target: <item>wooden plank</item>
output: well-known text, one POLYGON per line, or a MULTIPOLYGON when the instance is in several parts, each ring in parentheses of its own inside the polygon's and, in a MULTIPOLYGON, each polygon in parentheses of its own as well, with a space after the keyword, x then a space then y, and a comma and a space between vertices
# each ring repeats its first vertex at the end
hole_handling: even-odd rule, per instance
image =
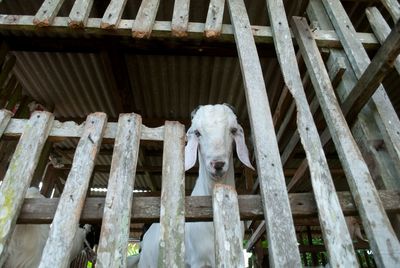
MULTIPOLYGON (((328 163, 324 154, 323 148, 317 128, 314 122, 313 115, 318 106, 318 102, 313 100, 312 107, 309 106, 300 75, 293 45, 290 38, 291 35, 282 0, 267 0, 267 7, 273 34, 276 53, 280 64, 282 73, 285 83, 292 94, 296 104, 297 112, 297 131, 306 154, 311 177, 312 186, 318 208, 321 225, 321 229, 324 237, 324 243, 327 249, 330 261, 333 267, 352 267, 357 266, 357 261, 350 236, 347 229, 345 221, 334 186, 332 177, 330 173, 328 163)), ((296 133, 292 145, 296 143, 296 133)), ((287 158, 290 153, 286 153, 287 158)))
MULTIPOLYGON (((52 128, 49 135, 50 138, 80 138, 84 130, 84 124, 79 125, 73 121, 62 122, 55 120, 52 128)), ((141 135, 141 139, 144 140, 162 141, 164 134, 164 128, 163 126, 156 128, 149 128, 145 126, 142 126, 141 135)), ((24 119, 11 119, 11 120, 4 133, 5 136, 13 136, 17 137, 20 136, 28 120, 24 119)), ((115 139, 117 131, 117 123, 107 123, 104 133, 103 138, 106 139, 115 139)))
POLYGON ((330 69, 329 67, 329 75, 333 88, 336 88, 339 84, 347 68, 343 57, 339 57, 329 63, 333 64, 332 65, 330 69))
POLYGON ((64 1, 65 0, 45 0, 37 12, 34 18, 33 19, 33 24, 40 27, 43 27, 51 25, 54 19, 58 13, 64 1))
POLYGON ((229 0, 228 3, 231 21, 232 21, 245 90, 250 121, 252 128, 254 145, 260 183, 260 189, 265 211, 265 218, 268 228, 270 263, 277 266, 299 267, 301 264, 293 222, 291 215, 288 197, 286 190, 285 181, 276 138, 264 80, 249 20, 243 0, 229 0), (271 137, 266 140, 265 137, 271 137))
POLYGON ((75 0, 75 2, 73 6, 69 15, 69 26, 73 28, 83 28, 86 26, 89 16, 94 0, 75 0))
MULTIPOLYGON (((58 205, 59 198, 51 199, 25 199, 18 219, 18 223, 51 223, 58 205)), ((303 225, 305 221, 313 222, 319 225, 317 215, 318 212, 313 193, 291 193, 289 196, 290 203, 295 221, 303 225)), ((131 219, 131 223, 148 222, 146 223, 159 222, 160 210, 160 197, 140 197, 134 196, 132 206, 131 219)), ((213 221, 212 201, 210 196, 185 196, 185 217, 187 222, 200 221, 213 221)), ((241 220, 260 220, 264 218, 264 211, 260 195, 239 195, 238 200, 241 220)), ((81 216, 81 223, 101 223, 104 210, 105 198, 98 198, 92 197, 86 199, 81 216)), ((391 191, 385 190, 379 192, 379 196, 382 201, 384 208, 388 214, 396 214, 400 212, 400 191, 391 191)), ((337 192, 342 210, 345 215, 353 216, 358 215, 357 207, 350 193, 351 192, 337 192)))
MULTIPOLYGON (((369 21, 371 27, 374 33, 378 40, 381 44, 384 43, 384 42, 389 35, 391 31, 391 29, 379 11, 376 7, 370 7, 366 9, 366 15, 369 21)), ((400 56, 398 56, 395 61, 394 66, 399 74, 400 74, 400 56)))
MULTIPOLYGON (((2 66, 0 76, 0 88, 3 88, 5 83, 7 80, 10 74, 10 73, 16 62, 16 58, 14 55, 10 55, 12 56, 8 57, 4 65, 2 66)), ((2 92, 1 92, 2 94, 4 93, 2 92)), ((2 90, 3 92, 3 89, 2 90)))
MULTIPOLYGON (((27 190, 29 186, 42 149, 45 143, 55 116, 47 112, 34 112, 25 127, 22 135, 13 155, 6 174, 0 187, 0 268, 5 261, 8 243, 14 230, 17 219, 27 190)), ((7 121, 8 113, 2 113, 3 117, 2 123, 7 121)))
MULTIPOLYGON (((128 19, 122 19, 113 31, 109 31, 105 29, 101 29, 101 18, 89 18, 85 30, 85 34, 97 36, 99 35, 120 36, 132 36, 132 27, 136 20, 128 19)), ((20 16, 0 14, 0 30, 11 30, 29 32, 37 31, 36 27, 32 22, 34 16, 24 15, 20 16)), ((316 30, 314 34, 319 47, 336 48, 340 48, 341 44, 339 39, 334 30, 316 30)), ((269 26, 261 26, 253 25, 251 28, 256 44, 269 44, 273 43, 271 29, 269 26)), ((68 26, 69 17, 56 17, 51 26, 45 30, 51 33, 62 33, 68 35, 75 34, 68 26)), ((151 35, 154 38, 171 38, 171 21, 155 21, 151 35)), ((200 40, 205 38, 204 35, 205 23, 188 22, 188 39, 200 40)), ((379 48, 379 43, 373 34, 359 32, 356 36, 362 43, 366 49, 375 49, 379 48)), ((223 24, 219 40, 230 42, 234 42, 233 29, 232 25, 227 24, 223 24)))
POLYGON ((79 221, 90 179, 93 169, 95 160, 101 144, 103 134, 106 124, 107 116, 103 113, 93 113, 88 116, 86 122, 81 138, 77 146, 72 167, 65 184, 52 224, 47 242, 44 248, 42 257, 39 268, 52 267, 69 267, 69 259, 73 244, 73 239, 78 227, 79 221))
POLYGON ((190 0, 175 0, 171 25, 172 35, 178 37, 183 37, 187 36, 187 30, 188 28, 189 16, 190 0))
POLYGON ((215 257, 216 267, 245 267, 243 251, 243 232, 241 226, 239 214, 239 209, 236 190, 232 186, 220 184, 215 184, 213 191, 213 207, 215 243, 215 257))
POLYGON ((215 38, 220 36, 222 31, 222 27, 223 17, 224 12, 225 0, 210 0, 204 31, 206 37, 209 38, 215 38))
POLYGON ((379 198, 378 192, 375 187, 367 166, 363 159, 342 113, 338 102, 334 94, 334 90, 330 83, 328 74, 325 68, 317 46, 312 36, 312 32, 307 23, 305 18, 294 17, 293 22, 293 30, 309 72, 313 84, 333 140, 343 167, 353 196, 358 208, 375 258, 380 265, 388 267, 397 267, 400 263, 400 244, 396 237, 379 198))
POLYGON ((6 128, 10 121, 12 116, 13 116, 13 113, 7 110, 3 109, 1 109, 0 112, 0 138, 1 138, 6 128))
MULTIPOLYGON (((370 61, 367 53, 360 42, 355 36, 356 32, 340 1, 336 0, 322 0, 328 15, 340 39, 347 56, 357 78, 360 79, 363 73, 370 63, 370 61)), ((372 97, 373 103, 377 111, 378 112, 373 115, 378 117, 380 123, 379 127, 381 131, 390 154, 396 163, 400 163, 400 135, 396 134, 400 132, 400 121, 395 110, 388 97, 382 85, 380 86, 372 97)))
POLYGON ((251 250, 254 246, 261 238, 263 234, 264 234, 266 230, 265 221, 262 221, 258 226, 257 228, 252 235, 248 240, 245 247, 247 251, 251 251, 251 250))
POLYGON ((136 169, 140 140, 141 116, 134 114, 121 114, 119 118, 117 135, 115 141, 107 192, 102 223, 99 245, 97 253, 97 264, 100 267, 126 267, 126 256, 129 234, 132 203, 136 169))
POLYGON ((400 52, 400 19, 396 24, 394 28, 380 48, 369 65, 361 76, 356 84, 341 106, 344 114, 346 114, 347 118, 353 118, 355 119, 361 110, 366 104, 375 92, 377 88, 393 65, 395 60, 400 52))
POLYGON ((127 0, 111 0, 105 12, 101 21, 100 27, 103 29, 116 29, 120 23, 120 22, 127 0))
MULTIPOLYGON (((132 30, 132 36, 136 38, 145 38, 143 37, 149 38, 152 32, 155 20, 159 5, 160 0, 144 0, 142 2, 133 25, 132 30)), ((171 30, 172 32, 172 27, 171 30)))
POLYGON ((160 250, 158 262, 161 267, 185 267, 185 247, 184 243, 185 217, 185 188, 184 161, 185 131, 184 126, 178 122, 166 121, 165 126, 163 160, 161 201, 160 216, 160 250))
POLYGON ((398 1, 396 0, 380 0, 380 1, 386 8, 392 17, 393 21, 396 23, 400 18, 400 5, 398 1))

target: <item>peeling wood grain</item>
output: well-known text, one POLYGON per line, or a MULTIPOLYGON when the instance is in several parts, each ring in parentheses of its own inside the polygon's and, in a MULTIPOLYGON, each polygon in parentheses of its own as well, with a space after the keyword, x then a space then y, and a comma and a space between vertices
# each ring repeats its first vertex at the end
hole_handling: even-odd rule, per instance
POLYGON ((75 0, 75 2, 73 6, 69 15, 69 20, 68 25, 73 28, 83 28, 86 26, 91 9, 93 5, 94 0, 75 0))
POLYGON ((215 259, 216 267, 245 267, 243 251, 243 234, 242 225, 240 221, 237 194, 235 190, 232 186, 220 184, 214 185, 212 201, 213 200, 214 231, 215 253, 215 259))
POLYGON ((346 122, 329 80, 329 76, 325 68, 317 46, 313 39, 311 30, 306 22, 305 18, 294 17, 293 22, 293 29, 306 64, 313 84, 333 140, 343 167, 352 193, 357 206, 372 249, 374 253, 375 260, 382 266, 395 267, 400 264, 400 244, 396 237, 385 212, 383 206, 373 182, 367 166, 355 141, 346 122))
POLYGON ((229 0, 228 4, 230 16, 232 22, 245 89, 248 111, 253 133, 253 138, 258 170, 258 174, 260 179, 260 190, 262 197, 265 210, 265 218, 268 228, 270 263, 277 266, 282 266, 299 267, 301 264, 293 222, 291 215, 288 197, 286 189, 285 180, 280 159, 279 150, 274 130, 273 122, 260 63, 245 6, 243 0, 229 0))
POLYGON ((50 26, 52 23, 57 14, 61 7, 64 1, 65 0, 45 0, 37 12, 34 18, 33 19, 33 24, 40 27, 50 26))
POLYGON ((140 142, 141 116, 134 114, 121 114, 119 118, 117 134, 115 141, 108 186, 107 196, 105 202, 104 211, 96 264, 100 267, 126 267, 126 255, 129 235, 132 203, 136 169, 140 142))
POLYGON ((162 177, 161 207, 160 210, 160 250, 158 262, 160 267, 185 267, 185 246, 184 242, 185 220, 185 186, 184 161, 185 131, 184 126, 178 122, 166 121, 165 124, 162 177))
POLYGON ((100 27, 103 29, 113 29, 118 28, 124 9, 125 6, 127 2, 127 0, 111 0, 105 12, 101 21, 100 27))
POLYGON ((12 234, 27 190, 31 181, 42 150, 45 143, 53 122, 54 116, 47 112, 34 112, 24 128, 23 133, 13 155, 6 174, 0 187, 0 268, 4 262, 6 255, 7 245, 12 234))
POLYGON ((81 138, 77 146, 71 170, 66 181, 52 224, 47 242, 45 246, 39 268, 47 268, 57 267, 64 268, 69 266, 68 262, 71 252, 74 236, 78 228, 79 221, 93 169, 96 157, 100 147, 104 130, 106 125, 107 117, 105 113, 93 113, 88 116, 86 122, 81 138))
POLYGON ((132 36, 136 38, 149 38, 152 32, 155 20, 159 5, 160 0, 144 0, 142 2, 132 27, 132 36))
POLYGON ((208 10, 207 15, 204 32, 206 37, 209 38, 215 38, 220 36, 222 31, 222 26, 223 16, 224 12, 225 0, 211 0, 209 6, 208 10))
POLYGON ((188 28, 189 16, 190 0, 175 0, 172 19, 171 26, 172 35, 178 37, 184 37, 188 35, 187 30, 188 28))

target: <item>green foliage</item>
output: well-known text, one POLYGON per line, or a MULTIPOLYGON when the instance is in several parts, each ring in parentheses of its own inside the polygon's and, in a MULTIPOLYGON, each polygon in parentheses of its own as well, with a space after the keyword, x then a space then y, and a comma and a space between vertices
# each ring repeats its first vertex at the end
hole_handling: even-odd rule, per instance
POLYGON ((128 251, 127 256, 130 256, 139 254, 139 251, 140 247, 139 243, 128 243, 128 251))

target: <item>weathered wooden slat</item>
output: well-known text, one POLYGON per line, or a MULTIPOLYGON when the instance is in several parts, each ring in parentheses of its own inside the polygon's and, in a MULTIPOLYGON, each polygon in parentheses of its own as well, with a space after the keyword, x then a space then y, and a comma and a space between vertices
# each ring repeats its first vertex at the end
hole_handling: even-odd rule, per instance
POLYGON ((108 190, 105 202, 99 245, 97 253, 97 264, 100 267, 126 267, 126 255, 128 243, 133 193, 140 140, 141 116, 134 114, 121 114, 119 118, 117 135, 115 141, 110 174, 108 185, 108 190))
MULTIPOLYGON (((297 110, 297 126, 298 136, 295 133, 292 145, 294 147, 297 142, 299 136, 305 151, 310 172, 312 186, 318 208, 321 225, 321 230, 324 237, 324 242, 330 258, 330 262, 333 267, 353 267, 357 265, 357 261, 350 236, 347 229, 345 221, 335 190, 332 177, 330 173, 328 164, 319 138, 319 134, 313 118, 313 113, 318 108, 318 103, 315 99, 310 107, 308 103, 306 95, 304 91, 293 45, 290 38, 291 35, 282 0, 267 0, 267 7, 273 34, 276 53, 280 64, 283 77, 285 82, 295 101, 297 110)), ((290 152, 286 153, 286 161, 290 152)))
POLYGON ((342 79, 343 76, 346 70, 346 65, 343 57, 338 57, 331 63, 332 65, 329 72, 329 75, 333 88, 336 88, 342 79))
POLYGON ((222 26, 223 16, 224 12, 225 0, 211 0, 209 6, 206 20, 204 32, 206 37, 208 38, 212 38, 219 37, 221 34, 222 30, 222 26))
MULTIPOLYGON (((25 199, 18 219, 18 223, 51 223, 55 213, 59 199, 54 197, 53 199, 25 199)), ((159 222, 160 210, 160 197, 138 197, 134 196, 133 200, 131 216, 131 222, 159 222)), ((212 201, 210 196, 185 196, 185 217, 187 222, 200 221, 213 221, 212 201)), ((307 218, 314 219, 318 222, 316 218, 318 212, 313 193, 291 193, 289 196, 290 204, 294 219, 302 219, 307 218)), ((238 200, 241 220, 260 220, 264 218, 264 212, 260 195, 239 195, 238 200)), ((105 198, 87 198, 81 215, 81 222, 88 223, 100 223, 104 212, 105 198)), ((379 191, 379 196, 388 214, 395 214, 400 212, 400 191, 389 191, 379 191)), ((350 192, 337 192, 343 213, 350 216, 358 215, 358 211, 350 192)))
POLYGON ((104 130, 106 125, 107 117, 105 113, 93 113, 88 116, 82 136, 77 146, 71 170, 66 181, 52 224, 47 242, 44 248, 42 257, 39 268, 52 267, 68 267, 74 236, 77 230, 79 221, 90 179, 93 169, 95 160, 100 147, 104 130))
MULTIPOLYGON (((11 55, 6 61, 4 65, 2 66, 0 76, 0 88, 4 87, 5 81, 6 83, 8 76, 9 78, 10 73, 16 62, 16 57, 13 55, 11 55)), ((3 92, 0 93, 3 95, 3 92)))
POLYGON ((258 226, 257 228, 252 235, 248 240, 245 246, 246 250, 249 251, 253 248, 256 243, 261 239, 261 237, 266 231, 265 221, 262 221, 258 226))
MULTIPOLYGON (((53 122, 54 116, 47 112, 34 112, 25 126, 23 133, 13 155, 6 174, 0 187, 0 268, 5 260, 8 241, 11 237, 27 190, 31 181, 43 147, 45 143, 53 122)), ((4 116, 1 123, 7 121, 8 114, 3 112, 4 116)))
MULTIPOLYGON (((142 2, 138 12, 135 20, 133 23, 132 32, 132 36, 138 38, 145 38, 143 37, 149 38, 152 32, 160 0, 147 0, 142 2)), ((171 30, 172 32, 172 27, 171 30)))
MULTIPOLYGON (((122 19, 113 31, 109 31, 101 28, 101 18, 89 18, 85 30, 85 34, 99 35, 124 36, 132 36, 132 28, 135 20, 122 19)), ((34 16, 25 15, 16 17, 15 15, 0 15, 0 29, 5 30, 35 31, 37 30, 35 25, 32 22, 34 16)), ((341 44, 335 32, 331 30, 316 30, 314 33, 316 41, 320 47, 336 48, 340 48, 341 44)), ((269 44, 273 42, 271 30, 269 26, 258 26, 252 25, 251 29, 257 44, 269 44)), ((155 21, 151 35, 158 38, 171 38, 171 21, 155 21)), ((72 31, 68 26, 69 17, 56 17, 51 26, 46 29, 46 31, 66 34, 77 33, 72 31)), ((188 38, 197 40, 204 38, 205 23, 188 22, 188 38)), ((358 32, 357 37, 363 44, 366 49, 375 49, 379 48, 379 43, 373 34, 358 32)), ((232 26, 227 24, 223 24, 221 32, 220 40, 234 42, 233 30, 232 26)))
POLYGON ((258 175, 260 179, 260 190, 265 210, 265 218, 268 228, 270 263, 276 266, 280 266, 297 267, 301 266, 300 255, 298 250, 296 237, 290 210, 289 202, 285 184, 285 180, 280 159, 279 150, 274 130, 273 122, 260 63, 245 6, 243 0, 229 0, 228 4, 231 20, 233 25, 238 54, 242 72, 250 121, 252 127, 255 152, 258 170, 258 175))
POLYGON ((185 219, 185 189, 184 158, 185 134, 184 126, 178 122, 166 121, 165 126, 163 158, 162 183, 160 218, 160 247, 159 264, 163 267, 185 267, 185 248, 184 241, 185 219))
POLYGON ((396 22, 400 19, 400 5, 398 1, 399 0, 380 0, 380 1, 386 8, 392 17, 393 21, 396 22))
POLYGON ((243 232, 241 227, 237 194, 234 188, 228 185, 216 184, 213 190, 213 204, 214 226, 215 257, 216 267, 245 267, 244 263, 243 246, 243 232))
MULTIPOLYGON (((376 7, 370 7, 366 9, 366 15, 369 21, 371 27, 374 33, 378 40, 381 44, 384 43, 384 42, 390 33, 391 29, 379 11, 376 7)), ((400 56, 398 56, 395 61, 394 66, 399 74, 400 74, 400 56)))
POLYGON ((69 26, 73 28, 84 28, 87 23, 87 22, 94 0, 75 0, 75 2, 73 6, 69 15, 69 26))
POLYGON ((3 109, 1 109, 0 112, 0 138, 1 138, 7 126, 10 121, 13 114, 13 113, 7 110, 3 109))
MULTIPOLYGON (((52 128, 49 135, 50 138, 80 138, 84 130, 84 124, 78 125, 77 123, 70 121, 66 122, 62 122, 55 120, 52 128)), ((164 136, 164 128, 163 126, 156 128, 149 128, 145 126, 142 126, 141 131, 141 140, 149 140, 162 141, 164 136)), ((4 133, 5 136, 20 136, 28 120, 24 119, 11 119, 11 120, 4 133)), ((106 139, 115 139, 117 131, 117 123, 107 123, 104 133, 103 138, 106 139)))
POLYGON ((312 36, 312 32, 307 23, 305 18, 295 18, 293 20, 293 31, 298 41, 299 46, 308 69, 313 84, 333 140, 343 167, 352 193, 360 213, 371 247, 374 252, 374 259, 383 267, 397 267, 400 263, 400 244, 396 237, 392 228, 373 182, 367 166, 362 157, 361 153, 356 144, 343 115, 329 80, 329 76, 324 66, 323 60, 312 36))
POLYGON ((188 28, 189 16, 190 0, 175 0, 171 25, 172 35, 178 37, 183 37, 187 36, 187 30, 188 28))
POLYGON ((123 12, 124 8, 126 4, 127 0, 111 0, 105 12, 101 21, 100 27, 103 29, 113 29, 118 28, 123 12))
POLYGON ((356 84, 341 106, 344 114, 346 114, 348 118, 356 118, 359 113, 375 92, 377 88, 391 68, 400 51, 400 19, 396 24, 394 28, 380 48, 369 65, 361 76, 356 84))
MULTIPOLYGON (((356 32, 340 1, 336 0, 321 0, 331 21, 340 39, 347 56, 357 78, 360 79, 363 73, 371 62, 368 55, 360 42, 355 36, 356 32)), ((400 132, 400 121, 395 110, 388 97, 382 85, 381 84, 372 97, 377 113, 373 115, 378 117, 381 123, 379 126, 387 146, 389 153, 396 163, 400 163, 400 135, 397 134, 400 132)))
POLYGON ((45 0, 37 12, 34 18, 33 19, 33 24, 42 27, 51 25, 53 21, 61 7, 64 1, 65 0, 45 0))

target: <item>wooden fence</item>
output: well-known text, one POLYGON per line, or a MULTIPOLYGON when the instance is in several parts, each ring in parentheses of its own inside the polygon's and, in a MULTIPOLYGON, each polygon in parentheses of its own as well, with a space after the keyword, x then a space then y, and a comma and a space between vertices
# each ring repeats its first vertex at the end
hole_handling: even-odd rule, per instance
MULTIPOLYGON (((134 20, 120 20, 127 0, 112 0, 102 18, 88 18, 93 1, 76 0, 68 17, 56 17, 63 0, 45 1, 34 16, 0 15, 0 28, 29 31, 35 31, 37 27, 48 27, 50 31, 74 31, 73 28, 84 28, 87 33, 121 35, 131 35, 136 38, 158 36, 195 37, 235 39, 242 72, 258 170, 260 196, 242 196, 238 198, 231 189, 222 186, 214 192, 213 212, 226 209, 236 217, 230 217, 231 224, 224 225, 223 213, 214 213, 214 222, 221 235, 218 239, 226 239, 225 232, 234 232, 230 251, 216 241, 217 265, 243 266, 242 259, 237 257, 241 250, 238 240, 239 219, 262 219, 268 238, 270 264, 277 267, 301 267, 301 260, 295 229, 296 215, 318 215, 331 267, 357 267, 358 262, 343 215, 359 213, 378 267, 400 267, 400 244, 385 212, 399 213, 398 191, 378 191, 373 183, 372 176, 351 131, 353 123, 365 127, 364 123, 356 118, 365 105, 373 105, 377 111, 374 119, 380 122, 380 131, 397 166, 400 162, 400 121, 381 84, 387 68, 400 61, 396 58, 400 49, 399 22, 391 33, 379 39, 382 45, 371 64, 364 47, 380 47, 373 34, 360 35, 356 32, 339 0, 310 0, 308 16, 316 20, 323 29, 313 32, 305 18, 295 18, 291 21, 292 37, 282 0, 266 0, 271 27, 253 27, 250 23, 243 0, 226 0, 232 25, 222 25, 224 1, 211 0, 206 24, 189 23, 189 0, 176 1, 171 23, 155 21, 159 0, 143 1, 134 20), (293 96, 297 113, 297 132, 291 144, 302 143, 307 156, 293 178, 292 186, 309 167, 314 194, 288 195, 282 164, 287 160, 280 155, 256 44, 261 42, 273 43, 287 89, 293 96), (344 51, 331 53, 347 59, 346 66, 354 72, 355 83, 345 88, 349 94, 339 100, 335 97, 331 73, 327 71, 318 49, 320 45, 330 48, 343 46, 344 51), (313 118, 315 110, 308 103, 296 58, 293 37, 299 47, 316 94, 316 103, 320 105, 328 127, 320 136, 313 118), (333 140, 350 187, 351 195, 336 193, 323 146, 333 140), (295 202, 296 198, 301 198, 302 202, 295 202)), ((11 119, 11 113, 3 110, 0 114, 0 134, 21 136, 0 190, 0 266, 4 258, 7 245, 18 218, 20 222, 52 222, 52 227, 43 255, 40 267, 65 267, 79 220, 96 221, 103 219, 98 258, 98 265, 116 267, 125 266, 125 259, 120 252, 126 252, 130 221, 161 221, 160 263, 165 267, 184 267, 184 220, 208 220, 212 218, 210 197, 185 197, 184 186, 183 152, 185 135, 183 126, 176 122, 168 122, 162 127, 153 129, 142 126, 140 116, 135 114, 121 114, 118 123, 108 123, 104 113, 92 113, 81 126, 71 122, 61 123, 55 120, 52 114, 45 112, 34 112, 29 120, 11 119), (24 201, 24 195, 31 182, 40 154, 46 141, 56 137, 75 137, 80 139, 63 193, 59 199, 24 201), (153 140, 164 141, 161 198, 147 197, 133 198, 134 181, 140 140, 153 140), (115 140, 107 195, 106 199, 85 199, 96 156, 103 139, 115 140), (49 209, 38 216, 26 204, 48 204, 49 209)), ((371 9, 368 14, 376 14, 376 10, 371 9)), ((398 12, 392 12, 398 21, 398 12)))

